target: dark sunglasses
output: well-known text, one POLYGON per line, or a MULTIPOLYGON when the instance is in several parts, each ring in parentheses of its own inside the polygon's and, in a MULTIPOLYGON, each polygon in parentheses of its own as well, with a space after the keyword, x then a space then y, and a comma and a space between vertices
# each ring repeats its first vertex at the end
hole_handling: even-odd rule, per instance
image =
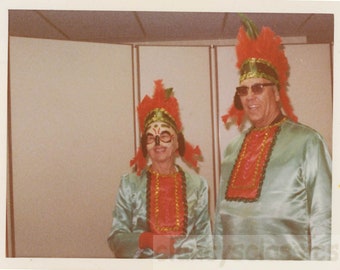
POLYGON ((241 96, 245 96, 248 95, 248 89, 250 88, 253 94, 255 95, 259 95, 263 93, 264 89, 264 87, 268 86, 272 86, 276 84, 274 83, 257 83, 249 87, 247 86, 240 86, 236 87, 236 91, 237 95, 241 96))

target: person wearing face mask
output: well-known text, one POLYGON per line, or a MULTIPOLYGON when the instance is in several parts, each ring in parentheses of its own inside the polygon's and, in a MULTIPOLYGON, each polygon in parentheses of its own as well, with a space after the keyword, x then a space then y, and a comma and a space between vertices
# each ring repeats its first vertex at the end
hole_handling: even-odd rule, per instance
POLYGON ((288 64, 280 39, 269 27, 263 27, 260 33, 251 21, 245 20, 245 26, 240 28, 236 47, 237 63, 240 73, 239 85, 236 89, 234 103, 229 110, 227 115, 223 116, 223 121, 227 123, 230 119, 235 118, 239 126, 246 116, 252 126, 244 131, 227 146, 221 166, 221 177, 215 217, 214 238, 216 257, 221 259, 292 260, 329 260, 331 255, 331 159, 325 142, 321 135, 311 128, 297 122, 297 118, 294 114, 286 92, 288 64))
POLYGON ((141 138, 141 144, 134 159, 129 164, 136 167, 136 171, 122 176, 113 215, 112 229, 108 238, 109 246, 117 258, 165 258, 188 259, 204 259, 213 258, 213 240, 211 232, 210 218, 208 210, 208 185, 206 180, 201 176, 193 172, 184 171, 175 161, 178 156, 195 169, 201 154, 199 147, 194 147, 184 139, 177 100, 173 95, 172 89, 165 89, 161 80, 156 80, 153 97, 145 96, 137 107, 141 138))

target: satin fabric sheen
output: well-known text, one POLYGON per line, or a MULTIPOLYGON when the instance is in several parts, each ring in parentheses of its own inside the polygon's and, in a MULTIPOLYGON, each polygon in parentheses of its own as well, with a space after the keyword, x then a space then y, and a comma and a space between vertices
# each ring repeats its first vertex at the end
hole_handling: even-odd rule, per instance
POLYGON ((225 197, 226 189, 231 172, 246 133, 237 138, 227 147, 221 167, 221 178, 217 203, 214 232, 215 236, 215 249, 216 257, 220 259, 248 259, 283 260, 330 260, 331 234, 331 159, 324 140, 317 132, 306 126, 286 120, 282 125, 274 145, 266 171, 259 199, 255 202, 227 201, 225 197))
MULTIPOLYGON (((146 194, 147 188, 147 175, 145 169, 139 177, 134 173, 126 174, 122 176, 115 207, 113 214, 113 219, 112 228, 108 240, 109 245, 117 258, 167 258, 161 254, 156 254, 150 249, 138 250, 138 242, 141 232, 148 231, 146 194)), ((210 219, 208 211, 208 185, 205 179, 198 175, 185 172, 186 182, 186 196, 188 211, 188 216, 187 231, 186 235, 178 236, 174 246, 176 253, 170 258, 181 259, 205 259, 214 257, 213 244, 213 239, 211 231, 210 219)))

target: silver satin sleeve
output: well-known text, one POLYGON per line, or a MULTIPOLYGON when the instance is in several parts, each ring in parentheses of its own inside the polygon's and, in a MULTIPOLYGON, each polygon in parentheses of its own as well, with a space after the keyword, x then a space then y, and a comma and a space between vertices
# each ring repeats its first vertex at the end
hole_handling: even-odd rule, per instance
POLYGON ((142 189, 138 191, 138 181, 134 181, 134 178, 132 178, 127 175, 123 175, 119 187, 115 207, 113 213, 112 229, 108 239, 109 245, 117 257, 124 258, 132 258, 141 253, 138 248, 139 235, 144 231, 146 227, 144 216, 146 215, 146 209, 141 205, 142 201, 137 201, 135 197, 145 194, 142 189), (139 214, 137 216, 134 212, 139 214))

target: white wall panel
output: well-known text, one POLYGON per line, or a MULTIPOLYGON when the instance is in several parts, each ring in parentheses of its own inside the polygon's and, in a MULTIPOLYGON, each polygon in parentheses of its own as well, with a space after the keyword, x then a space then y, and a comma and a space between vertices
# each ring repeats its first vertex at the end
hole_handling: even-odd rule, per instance
POLYGON ((10 38, 10 78, 13 176, 14 212, 15 256, 23 257, 112 257, 106 239, 110 231, 113 205, 121 174, 129 170, 129 161, 134 152, 132 69, 132 50, 130 46, 109 45, 20 38, 10 38))
POLYGON ((333 118, 332 92, 331 48, 329 44, 307 44, 305 45, 289 45, 285 46, 287 56, 290 66, 290 71, 288 92, 293 108, 301 123, 305 124, 317 130, 325 139, 331 152, 332 148, 332 122, 333 118))
POLYGON ((218 95, 219 117, 218 121, 219 126, 220 144, 220 158, 223 158, 224 151, 226 147, 229 143, 235 136, 239 135, 239 128, 235 125, 230 125, 227 129, 221 119, 221 116, 226 114, 228 110, 232 104, 235 91, 235 88, 238 84, 238 72, 236 66, 236 62, 235 49, 232 45, 232 47, 217 47, 217 67, 218 77, 217 81, 218 85, 218 95))

